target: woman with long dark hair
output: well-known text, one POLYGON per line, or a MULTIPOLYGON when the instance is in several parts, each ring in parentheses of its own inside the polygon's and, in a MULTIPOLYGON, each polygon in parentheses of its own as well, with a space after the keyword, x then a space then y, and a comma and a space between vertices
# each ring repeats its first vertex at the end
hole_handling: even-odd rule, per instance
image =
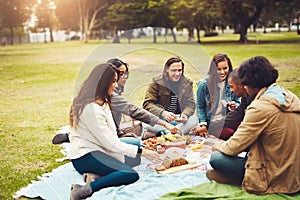
MULTIPOLYGON (((225 120, 225 117, 228 111, 235 109, 235 107, 239 105, 240 101, 238 97, 235 96, 233 92, 230 91, 230 86, 228 82, 228 75, 233 69, 231 61, 227 55, 219 53, 214 56, 211 61, 209 70, 206 78, 199 81, 197 91, 197 114, 199 121, 199 125, 195 127, 191 130, 191 134, 203 135, 207 133, 212 122, 219 122, 215 124, 221 124, 220 121, 225 120)), ((220 126, 220 130, 222 129, 220 126)))
POLYGON ((101 177, 83 186, 78 184, 72 185, 71 194, 71 199, 84 199, 91 196, 95 192, 107 187, 124 185, 133 183, 139 179, 138 173, 125 163, 125 155, 139 160, 141 154, 150 160, 160 159, 159 155, 155 152, 148 150, 139 148, 138 146, 124 143, 118 137, 115 124, 111 112, 111 96, 116 87, 119 76, 119 71, 111 64, 100 64, 94 68, 82 85, 73 101, 69 114, 71 130, 70 137, 71 146, 70 151, 70 158, 74 167, 80 174, 87 173, 92 173, 101 176, 101 177))

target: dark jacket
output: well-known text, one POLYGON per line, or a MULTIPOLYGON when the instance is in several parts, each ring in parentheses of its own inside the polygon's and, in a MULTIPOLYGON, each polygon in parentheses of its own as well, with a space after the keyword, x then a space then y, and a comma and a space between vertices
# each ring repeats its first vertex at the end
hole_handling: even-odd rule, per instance
MULTIPOLYGON (((167 85, 166 81, 160 76, 153 78, 153 82, 149 86, 146 92, 145 99, 144 98, 143 108, 149 111, 155 115, 162 118, 162 113, 169 104, 171 95, 170 96, 171 92, 167 85)), ((188 117, 194 114, 196 105, 195 104, 193 90, 193 82, 184 76, 182 76, 179 81, 178 96, 178 101, 180 108, 181 113, 179 114, 184 114, 188 116, 188 117)))
POLYGON ((242 97, 241 99, 241 103, 236 109, 232 111, 227 113, 225 120, 224 127, 227 127, 232 129, 235 131, 243 119, 245 114, 245 110, 252 101, 253 98, 252 98, 248 96, 246 97, 242 97))
MULTIPOLYGON (((216 105, 220 102, 219 101, 215 101, 215 105, 213 105, 211 109, 210 104, 210 94, 208 86, 208 77, 206 77, 206 78, 199 81, 197 91, 197 115, 200 123, 202 122, 206 122, 209 127, 210 122, 216 111, 218 106, 216 105)), ((228 79, 226 79, 224 89, 222 94, 220 94, 220 90, 221 89, 217 88, 216 95, 218 99, 221 95, 221 100, 225 100, 226 102, 235 101, 239 106, 240 102, 240 98, 235 96, 234 93, 230 91, 230 86, 228 82, 228 79)), ((223 107, 222 111, 222 115, 225 117, 229 111, 228 107, 223 107)))

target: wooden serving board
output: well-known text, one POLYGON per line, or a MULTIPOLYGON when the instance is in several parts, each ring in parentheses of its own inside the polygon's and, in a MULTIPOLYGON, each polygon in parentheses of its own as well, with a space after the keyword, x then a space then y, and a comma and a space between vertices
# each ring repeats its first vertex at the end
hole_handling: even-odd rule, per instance
POLYGON ((195 163, 191 164, 188 164, 176 167, 172 167, 168 169, 161 171, 157 171, 157 173, 162 174, 170 174, 185 170, 201 166, 203 164, 201 163, 195 163))

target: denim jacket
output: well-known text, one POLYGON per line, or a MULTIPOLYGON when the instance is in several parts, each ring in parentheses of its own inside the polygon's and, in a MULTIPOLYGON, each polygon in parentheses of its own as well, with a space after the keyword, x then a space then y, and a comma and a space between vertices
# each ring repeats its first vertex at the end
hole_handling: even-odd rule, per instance
MULTIPOLYGON (((199 81, 197 91, 197 115, 200 123, 205 122, 209 125, 210 122, 214 113, 215 113, 217 108, 216 104, 220 103, 216 100, 215 105, 212 106, 212 111, 210 107, 209 108, 210 99, 210 95, 207 83, 207 78, 206 78, 199 81)), ((227 102, 231 101, 235 101, 237 103, 237 107, 240 103, 240 98, 235 96, 230 90, 230 88, 227 78, 225 81, 225 87, 222 95, 221 100, 225 100, 227 102)), ((230 109, 223 107, 222 112, 222 116, 223 114, 224 118, 229 110, 230 109)), ((218 98, 220 94, 220 90, 218 87, 217 90, 216 96, 218 100, 218 98)))

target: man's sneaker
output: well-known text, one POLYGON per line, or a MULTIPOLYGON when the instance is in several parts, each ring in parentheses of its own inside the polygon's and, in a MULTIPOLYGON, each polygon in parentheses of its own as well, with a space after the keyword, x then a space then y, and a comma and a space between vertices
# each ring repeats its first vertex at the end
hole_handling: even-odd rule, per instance
POLYGON ((69 140, 69 134, 67 133, 60 133, 58 134, 57 134, 53 137, 52 142, 54 144, 61 144, 65 142, 69 142, 67 143, 71 142, 69 140))
POLYGON ((226 184, 235 185, 240 186, 242 182, 242 180, 239 180, 235 178, 227 176, 223 174, 216 171, 217 170, 211 169, 213 170, 209 170, 206 172, 206 176, 209 180, 213 180, 219 183, 226 184))

